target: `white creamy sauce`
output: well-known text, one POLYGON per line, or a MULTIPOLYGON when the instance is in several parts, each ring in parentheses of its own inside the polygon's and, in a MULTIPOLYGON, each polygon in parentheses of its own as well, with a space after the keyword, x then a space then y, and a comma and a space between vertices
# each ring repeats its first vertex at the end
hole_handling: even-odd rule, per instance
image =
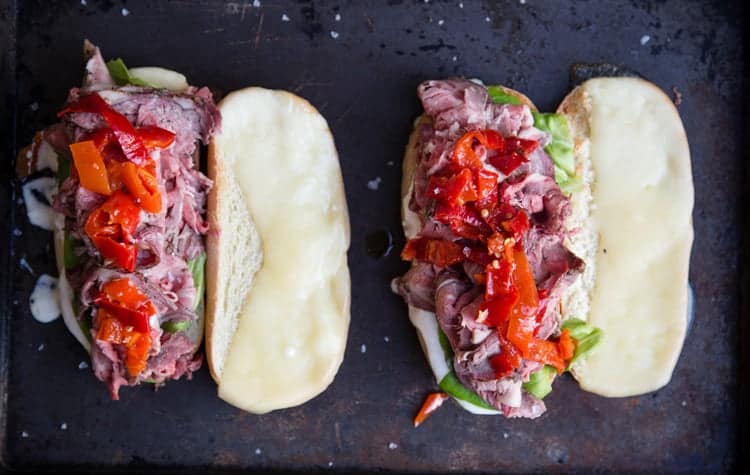
POLYGON ((35 320, 41 323, 48 323, 53 321, 60 317, 61 313, 58 288, 58 279, 46 274, 42 274, 37 280, 29 300, 32 315, 35 320))
POLYGON ((42 177, 27 182, 22 188, 23 198, 27 211, 27 216, 30 222, 34 225, 49 231, 53 231, 55 213, 51 206, 53 195, 56 191, 57 187, 55 179, 50 177, 42 177), (40 197, 40 195, 46 198, 48 202, 44 202, 40 197))

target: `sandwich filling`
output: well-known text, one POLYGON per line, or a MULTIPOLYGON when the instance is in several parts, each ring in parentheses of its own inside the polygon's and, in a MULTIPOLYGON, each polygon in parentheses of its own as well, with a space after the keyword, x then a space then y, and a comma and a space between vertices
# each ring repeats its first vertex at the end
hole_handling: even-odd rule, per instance
POLYGON ((554 125, 561 117, 533 112, 516 97, 468 80, 424 81, 417 90, 426 114, 416 127, 416 166, 405 218, 408 239, 401 257, 412 263, 410 270, 397 281, 397 289, 411 307, 434 313, 446 355, 451 358, 452 373, 440 382, 443 389, 459 399, 498 411, 508 417, 538 417, 546 410, 542 399, 555 375, 565 371, 572 360, 580 354, 582 340, 594 331, 577 324, 562 326, 560 303, 566 291, 584 269, 584 262, 565 246, 572 231, 564 225, 570 213, 570 199, 563 190, 575 187, 574 169, 559 150, 566 147, 567 125, 554 125))
POLYGON ((83 87, 71 89, 65 107, 57 114, 62 121, 42 131, 42 138, 57 151, 59 190, 52 205, 64 218, 64 270, 73 292, 73 311, 84 336, 90 340, 92 366, 97 378, 106 383, 113 399, 118 399, 118 389, 145 381, 159 384, 191 374, 201 366, 202 356, 197 352, 202 334, 203 269, 205 261, 204 236, 209 229, 204 216, 206 196, 213 183, 198 170, 196 161, 198 140, 205 144, 221 123, 209 89, 189 87, 179 91, 167 90, 130 77, 121 61, 105 63, 98 48, 86 43, 88 59, 83 87))

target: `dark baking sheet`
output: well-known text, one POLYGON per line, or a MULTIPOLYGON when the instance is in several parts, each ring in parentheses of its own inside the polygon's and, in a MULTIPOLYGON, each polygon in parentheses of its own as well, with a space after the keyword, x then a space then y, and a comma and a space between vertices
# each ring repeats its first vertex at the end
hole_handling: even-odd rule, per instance
POLYGON ((3 288, 0 380, 3 466, 14 469, 199 468, 360 471, 469 472, 726 472, 739 468, 738 359, 739 282, 742 205, 745 66, 740 33, 744 25, 740 3, 583 1, 570 3, 535 0, 506 2, 452 1, 261 1, 257 8, 252 1, 136 1, 3 1, 0 10, 3 94, 1 187, 3 288), (38 325, 29 314, 28 297, 36 277, 18 264, 24 257, 35 273, 54 273, 49 234, 27 224, 9 159, 40 128, 52 121, 70 86, 79 83, 82 71, 81 44, 85 36, 100 45, 107 57, 122 57, 131 65, 158 64, 184 72, 192 82, 229 90, 249 85, 288 89, 308 98, 330 122, 340 154, 352 222, 352 321, 345 361, 333 385, 324 394, 301 407, 260 416, 243 413, 220 401, 205 367, 193 381, 175 381, 156 393, 148 388, 122 390, 122 400, 114 403, 89 371, 77 368, 88 357, 59 322, 38 325), (616 64, 638 72, 671 93, 674 87, 683 95, 680 110, 690 140, 696 196, 695 234, 690 277, 696 293, 696 316, 671 384, 656 393, 634 398, 606 399, 582 392, 569 377, 563 377, 547 400, 548 414, 535 421, 470 416, 451 402, 417 431, 410 424, 415 411, 434 383, 400 299, 389 291, 389 280, 404 270, 397 251, 403 243, 399 222, 400 158, 414 117, 420 112, 414 89, 421 80, 462 74, 526 91, 541 109, 553 109, 568 90, 569 68, 575 62, 616 64), (365 236, 380 229, 392 232, 397 250, 381 260, 366 256, 365 236), (366 185, 379 176, 383 180, 376 191, 366 185))

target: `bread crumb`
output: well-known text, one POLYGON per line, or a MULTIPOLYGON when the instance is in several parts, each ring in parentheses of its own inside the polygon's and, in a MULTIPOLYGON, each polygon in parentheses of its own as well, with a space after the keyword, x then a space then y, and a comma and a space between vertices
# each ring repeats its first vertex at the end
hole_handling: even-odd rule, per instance
POLYGON ((643 35, 640 40, 640 44, 643 46, 647 44, 650 40, 651 39, 649 35, 643 35))
POLYGON ((290 21, 290 17, 285 13, 283 13, 281 19, 284 22, 288 22, 290 21))
POLYGON ((389 450, 393 450, 397 448, 398 448, 398 444, 397 444, 393 442, 389 442, 388 447, 389 450))
POLYGON ((335 31, 330 31, 330 35, 332 39, 337 39, 339 37, 339 33, 335 31))
POLYGON ((19 266, 33 275, 36 275, 33 269, 28 262, 23 256, 19 261, 19 266))
POLYGON ((379 186, 382 181, 381 176, 380 178, 379 176, 374 179, 368 181, 367 186, 369 189, 374 191, 378 190, 379 186))
POLYGON ((673 96, 674 94, 673 102, 676 107, 680 106, 682 102, 682 93, 678 90, 676 86, 672 87, 673 96))

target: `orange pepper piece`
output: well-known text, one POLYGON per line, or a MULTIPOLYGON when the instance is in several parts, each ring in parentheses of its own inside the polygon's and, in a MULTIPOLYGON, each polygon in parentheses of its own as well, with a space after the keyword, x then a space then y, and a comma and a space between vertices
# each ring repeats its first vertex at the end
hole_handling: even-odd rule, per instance
POLYGON ((101 154, 92 140, 74 143, 69 146, 78 175, 81 186, 97 193, 109 196, 111 191, 106 168, 101 154))

